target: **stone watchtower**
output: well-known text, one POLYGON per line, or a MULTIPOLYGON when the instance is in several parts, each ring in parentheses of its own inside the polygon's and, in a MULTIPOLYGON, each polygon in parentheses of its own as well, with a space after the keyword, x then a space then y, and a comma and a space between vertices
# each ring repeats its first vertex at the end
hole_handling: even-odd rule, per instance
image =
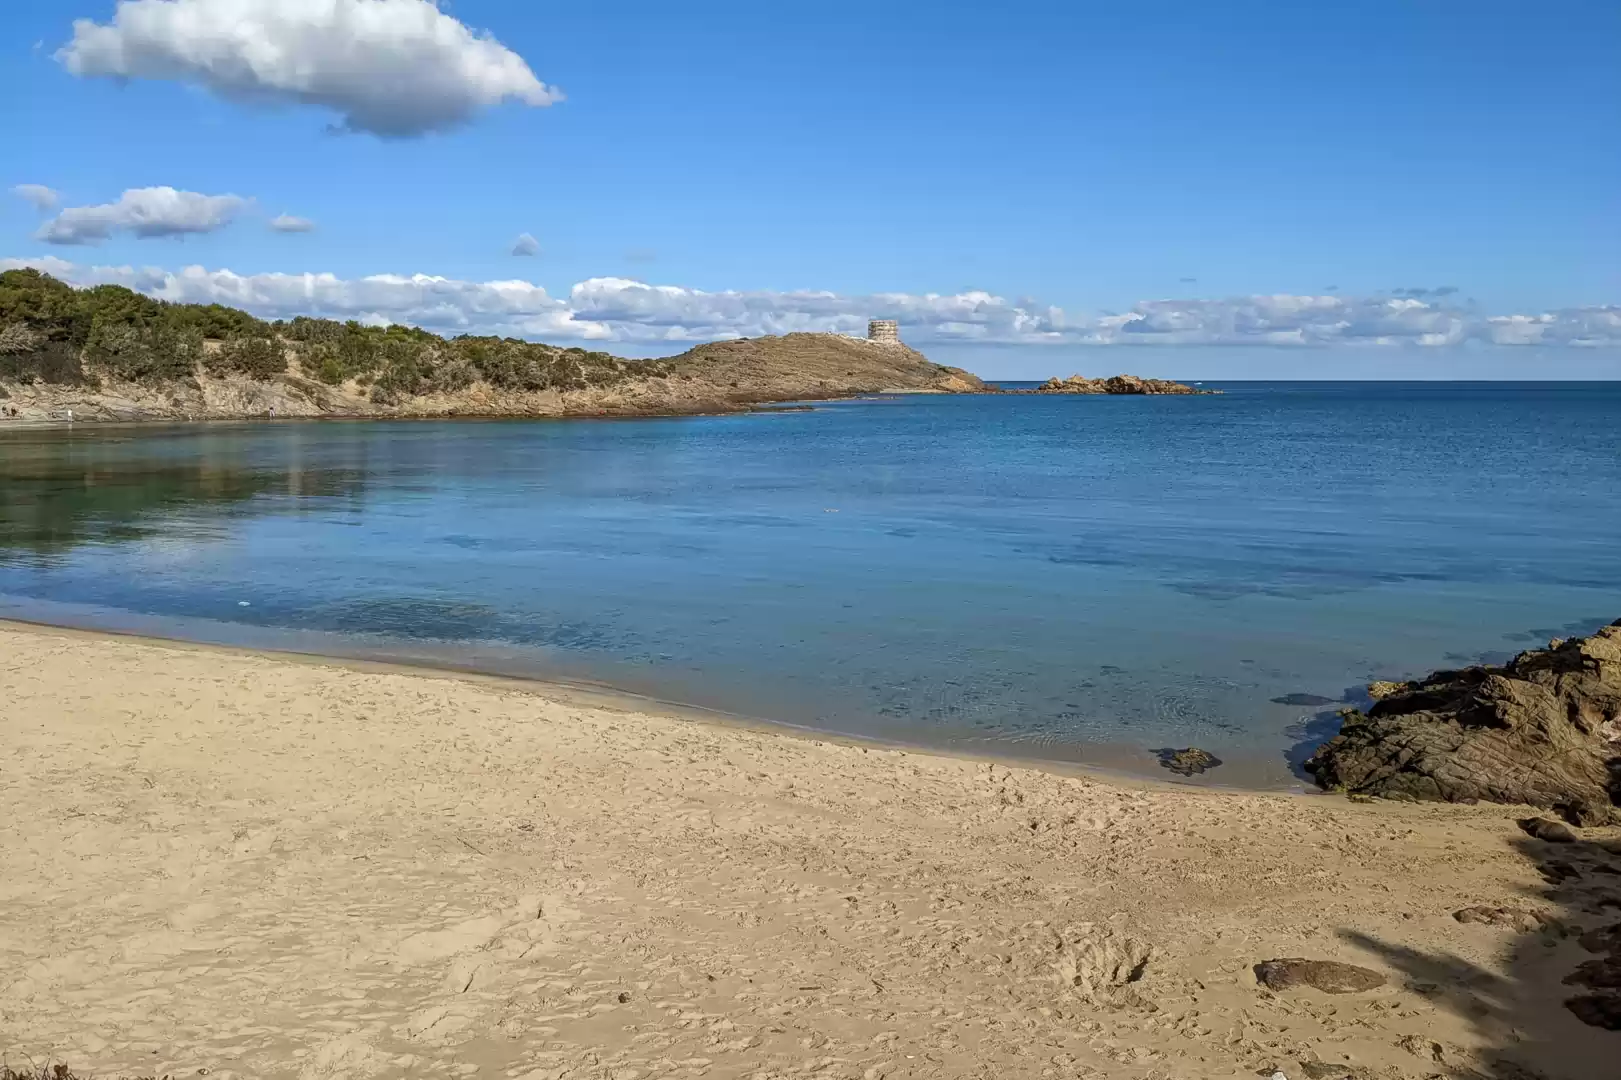
POLYGON ((869 320, 868 340, 873 343, 885 345, 900 345, 898 323, 894 320, 876 320, 869 320))

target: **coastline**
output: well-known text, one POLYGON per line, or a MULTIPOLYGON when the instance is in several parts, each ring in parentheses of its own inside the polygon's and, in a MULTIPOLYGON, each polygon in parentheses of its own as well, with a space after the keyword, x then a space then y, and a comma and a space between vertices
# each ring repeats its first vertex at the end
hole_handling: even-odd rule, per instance
MULTIPOLYGON (((496 411, 482 411, 453 408, 398 410, 268 413, 262 408, 239 411, 211 411, 203 415, 111 410, 96 402, 91 409, 101 409, 105 415, 80 410, 71 421, 61 417, 0 416, 0 431, 62 429, 93 424, 97 427, 231 423, 348 422, 462 420, 467 421, 568 420, 616 420, 692 418, 809 410, 817 404, 856 400, 864 397, 956 393, 951 391, 898 389, 751 400, 709 401, 680 405, 590 407, 496 411)), ((63 405, 46 406, 48 412, 59 412, 63 405)))
MULTIPOLYGON (((1616 1034, 1583 1025, 1562 1008, 1562 978, 1583 954, 1572 938, 1453 918, 1472 905, 1526 909, 1582 927, 1585 911, 1548 883, 1546 862, 1514 825, 1516 807, 1380 804, 1143 784, 715 722, 487 678, 7 624, 0 626, 0 725, 18 782, 0 787, 0 851, 10 872, 0 887, 0 1042, 12 1060, 63 1060, 83 1072, 280 1078, 439 1075, 568 1078, 650 1076, 1240 1076, 1277 1068, 1289 1075, 1391 1077, 1492 1073, 1509 1061, 1554 1080, 1597 1080, 1613 1068, 1616 1034), (1294 956, 1354 962, 1380 974, 1383 986, 1343 996, 1257 987, 1253 965, 1294 956)), ((1583 868, 1599 854, 1558 852, 1583 868)))
POLYGON ((737 712, 607 682, 555 672, 517 673, 444 656, 410 655, 360 648, 349 651, 264 644, 238 644, 114 626, 74 624, 10 613, 0 615, 0 631, 63 635, 89 641, 112 638, 183 650, 240 657, 263 657, 367 673, 409 675, 467 681, 568 704, 627 712, 646 712, 731 729, 868 748, 984 762, 1167 790, 1179 788, 1315 798, 1324 794, 1302 778, 1283 786, 1261 780, 1260 758, 1241 757, 1224 750, 1224 765, 1203 774, 1185 777, 1168 773, 1152 751, 1130 743, 1067 743, 1065 756, 1018 753, 1015 745, 983 740, 970 747, 844 732, 737 712))

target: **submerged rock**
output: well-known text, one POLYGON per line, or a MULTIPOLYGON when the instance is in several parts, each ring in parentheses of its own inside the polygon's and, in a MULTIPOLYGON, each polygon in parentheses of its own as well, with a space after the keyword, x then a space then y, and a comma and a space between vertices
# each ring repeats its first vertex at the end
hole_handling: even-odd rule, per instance
POLYGON ((1269 699, 1272 703, 1301 707, 1318 707, 1336 704, 1336 700, 1315 694, 1295 692, 1269 699))
POLYGON ((1287 958, 1267 961, 1255 966, 1255 974, 1259 983, 1277 992, 1303 986, 1311 987, 1332 994, 1363 992, 1383 986, 1386 980, 1384 976, 1372 970, 1347 963, 1299 958, 1287 958))
POLYGON ((1417 682, 1374 684, 1369 691, 1378 701, 1365 713, 1347 709, 1341 733, 1318 749, 1305 766, 1323 787, 1389 798, 1463 802, 1473 800, 1555 807, 1590 804, 1608 810, 1621 786, 1621 625, 1619 621, 1588 637, 1559 642, 1555 647, 1524 652, 1503 666, 1441 671, 1417 682))
POLYGON ((1161 765, 1172 772, 1185 776, 1192 776, 1220 766, 1223 762, 1210 752, 1194 747, 1179 749, 1168 748, 1157 751, 1161 765))

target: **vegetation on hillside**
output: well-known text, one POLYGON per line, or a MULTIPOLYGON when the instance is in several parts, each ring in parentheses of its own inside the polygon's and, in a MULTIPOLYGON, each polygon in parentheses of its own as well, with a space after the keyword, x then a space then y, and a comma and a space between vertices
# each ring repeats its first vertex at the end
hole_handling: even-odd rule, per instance
POLYGON ((460 391, 477 382, 512 391, 574 390, 609 386, 629 378, 670 374, 667 361, 631 361, 600 352, 538 344, 511 338, 462 336, 451 339, 406 326, 381 327, 304 317, 270 323, 224 305, 170 304, 112 284, 78 290, 35 269, 0 272, 0 381, 96 386, 107 381, 159 385, 196 378, 200 370, 216 377, 235 375, 265 382, 288 373, 291 362, 305 375, 331 385, 354 382, 381 404, 392 404, 419 394, 460 391))

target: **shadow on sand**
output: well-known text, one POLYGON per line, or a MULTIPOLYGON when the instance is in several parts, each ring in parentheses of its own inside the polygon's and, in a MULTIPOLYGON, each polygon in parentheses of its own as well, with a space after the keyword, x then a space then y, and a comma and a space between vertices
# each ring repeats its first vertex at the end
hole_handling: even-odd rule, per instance
POLYGON ((1468 1021, 1486 1046, 1477 1059, 1466 1064, 1454 1059, 1455 1051, 1436 1043, 1410 1047, 1435 1059, 1432 1075, 1463 1080, 1618 1080, 1621 1076, 1621 839, 1580 838, 1571 843, 1552 843, 1525 836, 1513 845, 1535 864, 1546 884, 1527 891, 1523 909, 1473 909, 1477 918, 1506 920, 1532 913, 1549 921, 1539 930, 1531 918, 1508 946, 1500 974, 1451 954, 1426 952, 1349 931, 1343 938, 1379 956, 1406 976, 1408 988, 1468 1021))

